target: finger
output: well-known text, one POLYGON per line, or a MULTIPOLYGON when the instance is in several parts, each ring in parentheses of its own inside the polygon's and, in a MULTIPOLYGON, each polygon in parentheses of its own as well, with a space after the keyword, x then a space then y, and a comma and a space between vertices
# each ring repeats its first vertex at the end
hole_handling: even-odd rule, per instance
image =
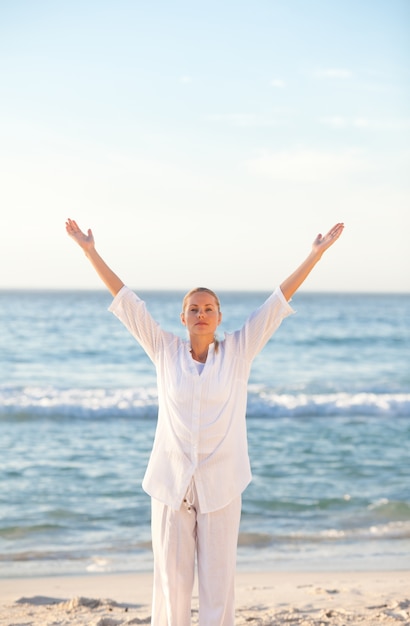
POLYGON ((343 231, 343 229, 344 225, 341 223, 336 225, 328 232, 323 241, 328 246, 332 245, 340 236, 343 231))
POLYGON ((76 225, 75 221, 69 218, 68 219, 66 223, 67 227, 73 230, 75 230, 74 229, 76 225))
POLYGON ((339 223, 332 229, 332 233, 331 234, 333 238, 336 238, 340 236, 343 230, 344 226, 344 224, 343 223, 339 223))
POLYGON ((330 237, 333 238, 341 234, 343 228, 343 224, 342 223, 338 223, 330 229, 326 237, 330 237))

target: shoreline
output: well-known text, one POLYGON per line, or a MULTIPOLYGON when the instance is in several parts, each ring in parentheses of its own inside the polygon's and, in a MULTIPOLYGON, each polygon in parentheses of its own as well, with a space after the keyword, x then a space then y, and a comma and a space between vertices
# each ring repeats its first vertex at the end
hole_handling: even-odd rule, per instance
MULTIPOLYGON (((303 626, 318 626, 322 624, 332 624, 341 626, 362 624, 373 626, 379 622, 388 625, 410 623, 410 569, 394 571, 248 571, 238 570, 236 576, 236 626, 252 623, 258 626, 275 626, 282 623, 303 626)), ((62 626, 117 626, 129 624, 149 624, 151 611, 152 573, 110 574, 96 574, 0 579, 0 626, 20 623, 26 626, 44 626, 51 624, 62 626)), ((198 599, 196 588, 194 592, 192 625, 198 623, 198 599)))

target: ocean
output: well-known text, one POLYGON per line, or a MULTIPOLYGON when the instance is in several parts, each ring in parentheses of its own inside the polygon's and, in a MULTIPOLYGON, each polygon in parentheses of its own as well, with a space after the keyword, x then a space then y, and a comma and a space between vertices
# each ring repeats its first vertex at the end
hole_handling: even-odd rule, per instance
MULTIPOLYGON (((299 293, 291 301, 297 315, 287 318, 254 363, 249 386, 247 421, 253 481, 244 493, 237 568, 260 570, 402 569, 410 567, 410 295, 299 293)), ((0 577, 140 571, 151 571, 150 500, 140 487, 154 436, 157 408, 155 373, 152 363, 118 320, 106 310, 112 300, 108 293, 96 291, 0 291, 0 577)), ((268 294, 257 292, 221 292, 220 297, 224 316, 220 336, 239 327, 268 294)), ((185 335, 179 320, 182 292, 140 292, 152 313, 164 328, 185 335)))

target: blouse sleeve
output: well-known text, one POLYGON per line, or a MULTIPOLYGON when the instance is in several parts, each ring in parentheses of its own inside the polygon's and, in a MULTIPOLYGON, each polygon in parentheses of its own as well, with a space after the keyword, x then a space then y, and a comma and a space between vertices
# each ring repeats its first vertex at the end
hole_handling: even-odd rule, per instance
POLYGON ((124 285, 114 298, 108 310, 114 314, 125 326, 136 340, 138 341, 152 361, 155 363, 157 354, 161 344, 163 332, 159 324, 153 318, 147 309, 145 302, 138 297, 132 290, 124 285))
POLYGON ((267 299, 264 303, 249 316, 242 328, 235 333, 239 349, 246 359, 251 360, 260 352, 274 333, 279 327, 284 318, 296 312, 294 310, 286 300, 279 286, 267 299))

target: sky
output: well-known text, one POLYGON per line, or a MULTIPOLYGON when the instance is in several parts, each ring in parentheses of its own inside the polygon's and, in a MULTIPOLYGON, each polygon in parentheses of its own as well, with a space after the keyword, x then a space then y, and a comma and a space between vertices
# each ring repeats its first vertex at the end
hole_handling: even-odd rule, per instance
POLYGON ((65 218, 74 218, 84 230, 92 227, 99 253, 129 287, 145 289, 188 289, 201 284, 214 289, 271 290, 304 260, 316 235, 342 220, 346 229, 341 239, 326 253, 302 287, 307 291, 410 292, 410 167, 409 52, 410 2, 406 0, 223 0, 194 1, 136 0, 0 0, 0 202, 2 221, 0 232, 0 288, 99 289, 102 285, 79 247, 65 234, 65 218))

